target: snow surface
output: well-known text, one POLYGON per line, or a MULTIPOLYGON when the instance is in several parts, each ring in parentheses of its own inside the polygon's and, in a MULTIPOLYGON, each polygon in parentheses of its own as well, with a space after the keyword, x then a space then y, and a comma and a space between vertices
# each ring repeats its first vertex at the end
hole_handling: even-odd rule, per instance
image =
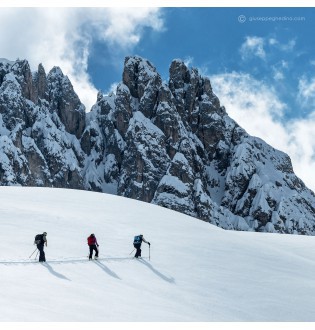
POLYGON ((314 305, 315 301, 315 237, 306 236, 227 231, 190 217, 158 206, 107 194, 63 189, 18 187, 0 187, 0 209, 1 213, 0 228, 0 321, 14 322, 27 321, 71 322, 93 321, 176 321, 180 322, 195 321, 315 321, 314 305), (28 257, 35 249, 33 243, 34 235, 47 230, 48 246, 45 250, 47 263, 41 264, 28 257), (141 233, 151 244, 150 261, 148 245, 143 244, 143 260, 131 259, 133 236, 141 233), (88 249, 85 238, 94 232, 100 245, 100 261, 87 261, 88 249))

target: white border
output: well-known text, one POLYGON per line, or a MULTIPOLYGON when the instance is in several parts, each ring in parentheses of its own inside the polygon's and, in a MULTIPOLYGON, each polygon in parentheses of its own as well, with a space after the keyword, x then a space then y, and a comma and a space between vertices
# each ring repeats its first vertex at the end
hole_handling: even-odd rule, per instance
POLYGON ((56 330, 56 326, 59 330, 63 329, 70 330, 85 330, 89 329, 96 330, 160 330, 165 330, 232 330, 292 330, 314 330, 314 323, 310 322, 298 322, 294 323, 284 322, 184 322, 106 322, 24 322, 4 322, 0 324, 5 330, 33 330, 36 328, 42 328, 46 330, 56 330))
POLYGON ((252 0, 196 0, 130 0, 84 0, 57 0, 53 1, 45 0, 47 1, 39 0, 0 0, 0 7, 119 7, 194 7, 282 7, 286 8, 291 7, 315 7, 315 3, 308 0, 289 0, 285 1, 281 0, 276 1, 268 0, 263 1, 259 0, 254 1, 252 0))
MULTIPOLYGON (((139 330, 144 329, 149 330, 172 329, 191 330, 189 329, 204 330, 228 329, 235 330, 245 330, 278 329, 282 330, 303 329, 314 329, 314 323, 310 322, 297 323, 279 322, 212 322, 189 322, 185 323, 179 322, 123 322, 81 322, 1 322, 0 325, 8 330, 15 329, 32 330, 38 327, 48 330, 63 329, 71 330, 90 329, 96 330, 111 329, 117 330, 126 329, 135 329, 139 330)), ((193 0, 114 0, 75 0, 58 0, 52 1, 34 0, 30 1, 26 0, 0 0, 0 7, 54 7, 58 8, 75 7, 116 7, 114 8, 127 7, 137 8, 144 7, 206 7, 229 8, 233 7, 242 8, 246 7, 251 8, 268 7, 273 8, 277 7, 282 8, 304 8, 315 7, 315 2, 311 5, 309 0, 289 1, 263 0, 232 0, 193 0)))

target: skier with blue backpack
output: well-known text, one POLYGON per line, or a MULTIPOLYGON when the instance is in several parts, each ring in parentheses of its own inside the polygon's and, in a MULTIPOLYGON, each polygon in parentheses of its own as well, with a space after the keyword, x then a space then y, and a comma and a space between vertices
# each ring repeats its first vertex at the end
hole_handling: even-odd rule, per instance
POLYGON ((142 234, 141 234, 139 235, 138 235, 134 237, 134 241, 133 244, 136 250, 137 250, 135 256, 133 257, 137 258, 141 257, 141 246, 142 242, 144 242, 148 244, 150 248, 150 242, 146 241, 142 234))

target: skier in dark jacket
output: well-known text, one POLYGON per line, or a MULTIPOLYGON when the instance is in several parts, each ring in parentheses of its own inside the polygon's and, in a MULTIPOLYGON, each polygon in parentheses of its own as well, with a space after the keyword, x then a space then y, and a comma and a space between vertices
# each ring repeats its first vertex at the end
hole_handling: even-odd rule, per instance
POLYGON ((42 234, 36 235, 37 240, 36 238, 35 244, 36 244, 39 251, 39 262, 46 262, 45 254, 44 250, 44 246, 45 244, 47 248, 47 240, 46 235, 47 237, 47 232, 45 232, 42 234))
POLYGON ((142 234, 139 235, 134 237, 134 241, 133 244, 136 249, 137 249, 136 253, 134 257, 137 258, 141 257, 141 246, 142 242, 144 242, 148 244, 150 247, 150 242, 146 241, 143 236, 142 234))
POLYGON ((96 238, 94 234, 91 234, 87 239, 87 240, 89 247, 90 252, 89 256, 89 260, 93 259, 92 258, 93 252, 94 249, 95 253, 95 259, 99 258, 98 257, 98 253, 99 253, 98 249, 99 245, 96 238))

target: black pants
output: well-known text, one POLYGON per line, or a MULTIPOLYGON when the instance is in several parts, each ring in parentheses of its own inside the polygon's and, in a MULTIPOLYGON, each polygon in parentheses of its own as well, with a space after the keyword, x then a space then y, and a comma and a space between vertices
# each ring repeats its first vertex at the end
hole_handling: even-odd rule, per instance
POLYGON ((97 249, 96 245, 89 245, 90 254, 89 255, 89 259, 92 259, 93 251, 94 249, 95 253, 95 257, 98 257, 98 247, 97 249))
POLYGON ((135 258, 141 257, 141 244, 134 244, 134 246, 137 250, 135 256, 135 258))
POLYGON ((38 244, 37 247, 39 251, 39 262, 46 262, 44 248, 44 244, 38 244))

